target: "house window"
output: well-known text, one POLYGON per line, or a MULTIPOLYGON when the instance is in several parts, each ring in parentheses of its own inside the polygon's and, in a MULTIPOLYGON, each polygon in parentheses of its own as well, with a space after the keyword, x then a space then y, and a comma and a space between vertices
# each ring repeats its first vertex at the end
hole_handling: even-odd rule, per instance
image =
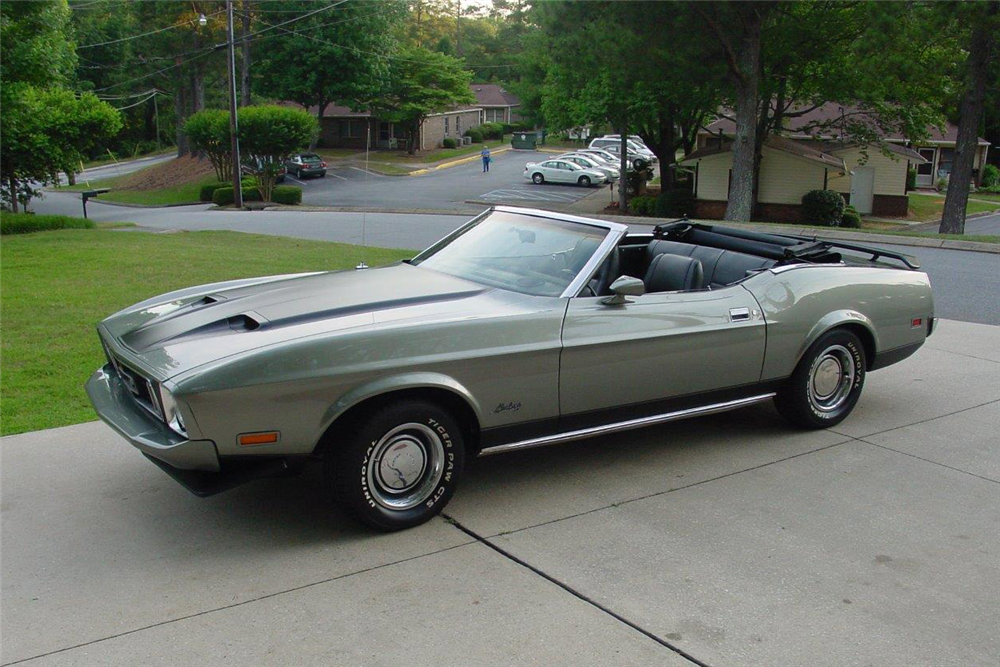
POLYGON ((941 148, 940 150, 938 168, 938 178, 950 176, 954 159, 955 149, 951 148, 941 148))
POLYGON ((367 120, 343 119, 339 121, 340 137, 345 138, 364 138, 366 132, 367 120))
POLYGON ((917 174, 929 176, 933 173, 933 164, 935 156, 935 149, 931 148, 919 149, 919 153, 927 162, 917 165, 917 174))
POLYGON ((485 114, 486 122, 498 122, 502 123, 504 120, 504 109, 500 108, 485 109, 485 114))

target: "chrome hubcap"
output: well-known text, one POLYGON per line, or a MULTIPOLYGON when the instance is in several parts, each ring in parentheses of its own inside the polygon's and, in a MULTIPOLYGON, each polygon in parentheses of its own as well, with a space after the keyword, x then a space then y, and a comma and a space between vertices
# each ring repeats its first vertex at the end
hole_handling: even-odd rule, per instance
POLYGON ((855 369, 853 355, 841 344, 829 347, 815 359, 810 370, 809 398, 814 408, 822 412, 828 412, 838 409, 847 399, 855 382, 855 369))
POLYGON ((387 509, 404 510, 414 507, 429 498, 442 478, 444 457, 444 448, 440 437, 431 429, 423 424, 407 423, 394 428, 384 435, 375 445, 367 474, 368 486, 374 500, 387 509))

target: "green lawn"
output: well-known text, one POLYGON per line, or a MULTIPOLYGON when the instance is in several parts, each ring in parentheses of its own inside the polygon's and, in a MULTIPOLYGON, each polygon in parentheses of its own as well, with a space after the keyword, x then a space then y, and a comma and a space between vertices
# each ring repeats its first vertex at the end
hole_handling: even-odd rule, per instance
POLYGON ((115 189, 119 181, 132 175, 128 174, 120 177, 113 177, 96 181, 92 181, 88 184, 80 182, 74 186, 67 186, 58 188, 62 191, 81 191, 90 189, 111 188, 110 192, 99 195, 98 200, 132 204, 155 206, 199 203, 200 189, 202 185, 216 181, 215 175, 211 175, 199 180, 181 184, 172 187, 153 190, 139 190, 115 189))
POLYGON ((326 160, 335 160, 360 153, 364 153, 364 149, 350 148, 318 148, 314 151, 326 160))
MULTIPOLYGON (((910 215, 915 219, 923 221, 929 221, 940 220, 945 200, 944 196, 926 195, 912 193, 908 194, 910 215)), ((966 210, 967 214, 987 212, 1000 208, 1000 203, 997 205, 969 200, 966 210)), ((970 195, 975 199, 975 195, 970 195)))
POLYGON ((154 234, 93 229, 55 231, 4 237, 0 250, 0 368, 4 371, 0 388, 0 434, 4 435, 89 421, 95 418, 82 386, 91 373, 103 363, 103 355, 95 331, 96 323, 113 312, 154 295, 187 286, 236 278, 293 272, 351 268, 362 260, 374 266, 414 255, 410 252, 220 231, 154 234))
POLYGON ((378 151, 371 154, 378 162, 401 162, 430 163, 479 153, 485 144, 492 149, 508 145, 510 141, 491 140, 480 144, 473 144, 452 149, 437 149, 420 152, 412 156, 403 151, 396 152, 384 151, 378 151))
POLYGON ((994 193, 978 192, 980 193, 972 193, 969 195, 970 199, 986 200, 1000 204, 1000 194, 994 193))

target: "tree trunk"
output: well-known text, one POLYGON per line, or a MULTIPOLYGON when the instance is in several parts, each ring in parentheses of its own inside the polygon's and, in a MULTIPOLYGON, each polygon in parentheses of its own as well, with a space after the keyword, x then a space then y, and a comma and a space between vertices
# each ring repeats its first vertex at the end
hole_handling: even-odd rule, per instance
POLYGON ((250 32, 250 0, 243 0, 242 7, 242 23, 241 64, 240 80, 241 90, 241 97, 240 106, 251 106, 251 88, 250 84, 251 56, 251 49, 247 36, 250 32))
MULTIPOLYGON (((939 231, 943 234, 964 234, 966 209, 975 156, 978 149, 978 131, 982 116, 990 60, 995 46, 995 35, 990 31, 989 22, 981 21, 973 29, 970 44, 964 90, 960 104, 956 149, 939 231)), ((996 14, 997 9, 995 4, 990 13, 996 14)))
POLYGON ((736 127, 729 195, 725 216, 726 220, 749 221, 753 215, 754 203, 754 172, 757 150, 757 128, 759 96, 759 76, 762 18, 756 8, 751 7, 743 15, 742 32, 738 41, 736 61, 737 71, 732 73, 736 95, 736 127))
POLYGON ((627 122, 623 122, 618 129, 620 140, 620 169, 619 190, 620 200, 619 207, 621 212, 627 212, 629 197, 628 192, 629 176, 627 167, 628 161, 628 151, 627 147, 628 137, 628 126, 627 122))
POLYGON ((11 198, 11 209, 14 214, 19 212, 18 204, 17 181, 14 176, 9 176, 8 179, 9 187, 11 198))
POLYGON ((319 129, 316 135, 311 140, 309 146, 309 150, 314 150, 318 144, 320 136, 322 132, 322 127, 323 113, 327 104, 325 100, 320 99, 318 102, 317 117, 317 124, 319 129))
POLYGON ((178 81, 174 91, 175 117, 175 139, 177 147, 177 157, 182 157, 189 154, 190 150, 187 136, 183 131, 184 122, 187 117, 187 88, 182 78, 178 81))

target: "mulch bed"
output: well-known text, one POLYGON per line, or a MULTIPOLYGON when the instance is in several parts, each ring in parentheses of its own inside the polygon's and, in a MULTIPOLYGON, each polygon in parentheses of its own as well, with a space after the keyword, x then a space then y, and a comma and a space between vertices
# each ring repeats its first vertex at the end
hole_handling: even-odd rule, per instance
POLYGON ((157 190, 189 182, 202 180, 215 173, 211 163, 206 159, 201 159, 191 156, 183 156, 133 173, 125 176, 117 184, 116 189, 142 191, 157 190))

